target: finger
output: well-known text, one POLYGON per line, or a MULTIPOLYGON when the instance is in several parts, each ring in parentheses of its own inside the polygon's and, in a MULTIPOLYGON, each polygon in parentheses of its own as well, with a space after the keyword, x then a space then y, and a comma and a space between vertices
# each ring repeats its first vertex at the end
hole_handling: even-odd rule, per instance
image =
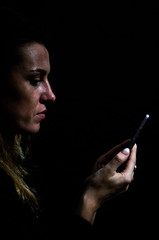
POLYGON ((119 144, 114 147, 106 153, 101 156, 97 161, 97 164, 105 165, 106 164, 115 157, 115 155, 122 151, 124 148, 128 147, 131 141, 131 139, 128 139, 119 144))
POLYGON ((112 171, 116 171, 128 158, 130 153, 130 149, 129 148, 125 148, 125 149, 117 154, 116 155, 116 156, 106 165, 112 169, 112 171))
POLYGON ((119 144, 114 147, 106 153, 107 157, 107 158, 111 158, 111 160, 113 156, 114 158, 114 156, 125 148, 128 147, 131 141, 132 140, 128 139, 119 144))
POLYGON ((137 145, 135 144, 132 149, 128 160, 126 166, 126 167, 123 171, 123 173, 132 174, 134 173, 134 171, 136 164, 136 159, 137 149, 137 145))

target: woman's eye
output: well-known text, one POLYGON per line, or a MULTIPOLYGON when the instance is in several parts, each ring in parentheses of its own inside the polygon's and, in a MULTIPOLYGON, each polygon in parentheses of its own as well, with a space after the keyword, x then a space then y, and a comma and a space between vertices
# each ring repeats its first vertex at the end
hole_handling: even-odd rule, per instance
POLYGON ((32 86, 36 86, 43 80, 39 78, 32 78, 34 79, 30 79, 30 83, 32 86))

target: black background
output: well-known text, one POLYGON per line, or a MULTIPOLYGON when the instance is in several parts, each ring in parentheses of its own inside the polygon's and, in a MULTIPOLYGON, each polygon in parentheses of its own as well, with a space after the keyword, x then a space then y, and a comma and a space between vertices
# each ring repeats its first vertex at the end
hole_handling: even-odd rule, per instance
POLYGON ((138 142, 137 169, 134 180, 126 194, 103 206, 97 214, 96 223, 99 230, 99 236, 105 236, 107 229, 112 230, 112 234, 118 234, 126 229, 132 231, 132 236, 136 231, 141 230, 141 234, 149 229, 153 224, 153 218, 157 211, 157 196, 158 180, 157 176, 158 158, 158 89, 158 55, 159 7, 155 2, 148 3, 144 1, 118 1, 110 3, 97 1, 91 2, 83 1, 54 1, 46 2, 9 3, 31 15, 37 16, 38 20, 45 23, 49 32, 50 59, 52 64, 52 72, 50 76, 50 81, 57 99, 49 109, 46 120, 42 123, 41 130, 35 137, 35 148, 34 153, 37 158, 37 162, 41 169, 42 175, 39 182, 39 187, 46 198, 47 205, 51 207, 55 187, 64 188, 63 193, 62 205, 69 208, 72 204, 71 200, 83 180, 90 172, 93 164, 98 157, 114 146, 127 138, 132 137, 145 114, 149 113, 150 117, 138 142))

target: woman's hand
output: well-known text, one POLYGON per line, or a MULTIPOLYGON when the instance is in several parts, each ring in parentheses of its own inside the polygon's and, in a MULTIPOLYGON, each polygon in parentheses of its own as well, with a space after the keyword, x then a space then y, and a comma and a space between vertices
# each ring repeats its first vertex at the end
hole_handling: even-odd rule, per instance
POLYGON ((100 157, 96 162, 93 169, 92 174, 87 178, 86 183, 86 187, 83 193, 77 212, 77 214, 84 218, 90 222, 92 222, 95 214, 97 210, 103 203, 119 194, 120 194, 127 190, 134 177, 134 171, 136 163, 136 154, 137 148, 135 144, 130 153, 128 146, 131 140, 128 139, 113 148, 105 154, 100 157), (120 171, 120 168, 123 163, 125 164, 124 169, 120 171))

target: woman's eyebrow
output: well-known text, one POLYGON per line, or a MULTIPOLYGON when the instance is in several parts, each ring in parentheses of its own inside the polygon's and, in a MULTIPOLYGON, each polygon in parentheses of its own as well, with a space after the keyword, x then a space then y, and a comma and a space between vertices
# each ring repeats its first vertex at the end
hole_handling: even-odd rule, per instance
POLYGON ((37 72, 44 74, 48 74, 49 72, 45 70, 40 68, 35 68, 37 69, 31 69, 30 72, 34 72, 32 73, 37 72))

